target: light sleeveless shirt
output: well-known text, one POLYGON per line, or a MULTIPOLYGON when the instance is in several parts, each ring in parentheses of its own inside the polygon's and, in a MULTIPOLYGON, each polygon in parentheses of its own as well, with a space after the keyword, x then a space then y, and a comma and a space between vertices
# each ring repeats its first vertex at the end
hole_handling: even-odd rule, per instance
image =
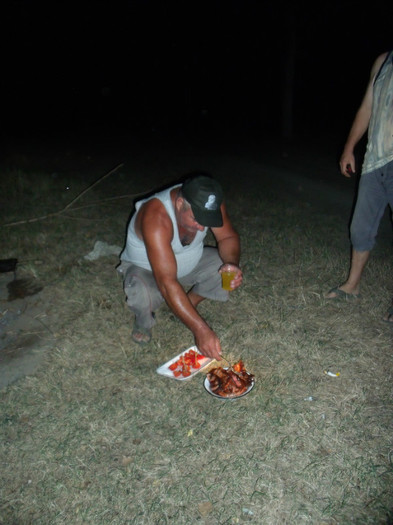
POLYGON ((373 94, 372 113, 368 129, 368 141, 362 169, 362 174, 367 173, 382 167, 386 164, 393 160, 393 51, 390 51, 374 81, 373 94))
POLYGON ((171 190, 176 187, 180 187, 180 185, 176 185, 155 194, 148 198, 138 201, 135 205, 136 210, 128 226, 126 245, 120 256, 120 260, 129 262, 139 267, 152 271, 148 258, 144 242, 138 238, 135 232, 135 222, 138 211, 143 204, 148 201, 155 198, 160 200, 163 204, 172 222, 174 234, 171 244, 177 263, 177 277, 180 278, 190 273, 196 266, 202 256, 204 244, 203 241, 207 233, 207 227, 202 231, 197 231, 195 238, 189 245, 183 246, 180 240, 174 209, 170 194, 171 190))

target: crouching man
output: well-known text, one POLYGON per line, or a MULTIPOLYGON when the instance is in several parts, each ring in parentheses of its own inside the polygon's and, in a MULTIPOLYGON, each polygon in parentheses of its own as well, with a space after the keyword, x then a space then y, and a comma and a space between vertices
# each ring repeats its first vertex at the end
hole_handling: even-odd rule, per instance
POLYGON ((206 174, 197 174, 187 178, 183 183, 170 187, 136 203, 135 210, 128 227, 126 245, 120 256, 121 262, 117 270, 122 274, 127 304, 135 315, 132 337, 136 343, 142 344, 150 342, 155 321, 154 312, 164 300, 172 311, 192 333, 199 351, 206 356, 217 359, 221 358, 221 344, 217 335, 197 311, 198 304, 206 298, 221 301, 228 301, 228 292, 222 288, 221 275, 222 270, 234 271, 235 275, 230 285, 232 291, 242 284, 242 272, 239 267, 240 251, 240 240, 228 216, 221 186, 216 180, 206 174), (216 239, 217 247, 204 246, 204 240, 209 227, 216 239))

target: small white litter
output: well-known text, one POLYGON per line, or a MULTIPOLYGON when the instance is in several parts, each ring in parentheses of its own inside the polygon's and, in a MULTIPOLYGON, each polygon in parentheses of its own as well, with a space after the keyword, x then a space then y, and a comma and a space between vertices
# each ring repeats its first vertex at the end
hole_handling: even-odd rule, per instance
POLYGON ((122 248, 116 245, 110 245, 105 242, 100 241, 96 241, 94 247, 93 251, 88 254, 84 256, 84 259, 91 261, 96 260, 101 257, 105 256, 114 255, 119 255, 122 249, 122 248))
POLYGON ((334 373, 328 370, 324 370, 324 374, 329 376, 332 377, 338 377, 340 376, 340 372, 334 373))

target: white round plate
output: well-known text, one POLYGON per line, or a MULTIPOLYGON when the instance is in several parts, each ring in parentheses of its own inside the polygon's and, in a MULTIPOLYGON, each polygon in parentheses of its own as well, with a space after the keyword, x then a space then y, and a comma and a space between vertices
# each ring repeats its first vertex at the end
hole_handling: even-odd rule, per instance
POLYGON ((207 375, 204 380, 204 387, 209 394, 219 399, 224 400, 231 400, 238 399, 245 396, 246 395, 252 390, 255 384, 255 379, 252 379, 252 381, 246 391, 239 395, 229 396, 224 397, 217 394, 212 391, 210 385, 210 380, 209 382, 207 375))

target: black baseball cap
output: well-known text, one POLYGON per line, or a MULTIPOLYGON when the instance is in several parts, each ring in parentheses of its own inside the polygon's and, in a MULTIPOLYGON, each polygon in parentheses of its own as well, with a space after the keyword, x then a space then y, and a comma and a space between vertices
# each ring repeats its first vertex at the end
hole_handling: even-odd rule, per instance
POLYGON ((182 186, 182 193, 184 197, 190 204, 196 221, 201 225, 207 227, 221 227, 223 223, 220 207, 223 200, 223 191, 220 184, 214 179, 207 175, 196 175, 187 179, 182 186))

